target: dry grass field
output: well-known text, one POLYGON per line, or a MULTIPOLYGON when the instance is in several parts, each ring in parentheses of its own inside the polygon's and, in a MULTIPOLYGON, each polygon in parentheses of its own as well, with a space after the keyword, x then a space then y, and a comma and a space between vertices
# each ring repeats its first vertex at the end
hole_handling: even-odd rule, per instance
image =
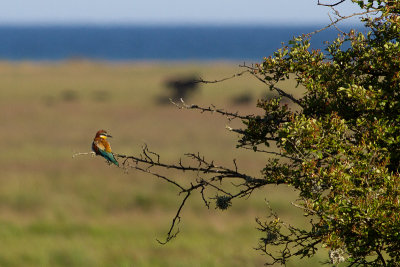
MULTIPOLYGON (((0 266, 263 266, 264 258, 259 251, 254 250, 261 235, 256 229, 255 217, 263 218, 266 214, 266 200, 286 219, 299 223, 304 223, 300 212, 287 203, 297 197, 292 188, 269 186, 246 200, 235 200, 231 208, 225 211, 205 207, 199 195, 194 195, 183 211, 179 237, 164 246, 157 243, 155 238, 164 239, 180 201, 175 188, 156 178, 133 170, 126 171, 106 164, 102 158, 87 156, 71 157, 75 152, 89 152, 92 139, 97 129, 106 129, 115 138, 111 139, 113 150, 118 154, 138 155, 144 142, 167 162, 175 162, 186 152, 199 152, 221 164, 231 164, 234 157, 241 169, 257 176, 266 156, 235 149, 237 135, 226 130, 225 125, 240 126, 240 122, 229 123, 226 119, 215 114, 200 114, 194 111, 180 110, 170 104, 160 104, 160 99, 169 95, 164 83, 169 79, 197 75, 209 80, 219 79, 241 71, 240 67, 230 63, 110 63, 77 61, 55 63, 7 62, 0 63, 0 136, 2 152, 0 158, 0 266)), ((266 88, 258 81, 250 76, 243 76, 223 83, 204 85, 187 102, 206 106, 213 104, 226 109, 243 113, 256 113, 255 100, 268 93, 266 88), (242 104, 238 99, 247 98, 251 102, 242 104)), ((320 266, 320 260, 326 260, 326 253, 321 253, 321 258, 292 262, 287 266, 320 266)))

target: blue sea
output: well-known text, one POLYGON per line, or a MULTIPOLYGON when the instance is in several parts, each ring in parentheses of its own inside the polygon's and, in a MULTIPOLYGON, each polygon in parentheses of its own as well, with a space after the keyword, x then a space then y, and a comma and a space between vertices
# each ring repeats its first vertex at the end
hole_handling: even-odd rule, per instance
MULTIPOLYGON (((286 42, 294 36, 309 33, 322 27, 317 25, 315 26, 296 26, 292 27, 266 26, 253 27, 249 26, 102 26, 0 26, 0 60, 6 60, 19 61, 23 60, 46 61, 54 61, 79 58, 84 59, 114 61, 152 60, 205 60, 261 61, 263 57, 270 55, 281 46, 281 42, 286 42)), ((335 39, 338 33, 336 29, 329 29, 314 36, 313 48, 324 48, 323 41, 335 39)))

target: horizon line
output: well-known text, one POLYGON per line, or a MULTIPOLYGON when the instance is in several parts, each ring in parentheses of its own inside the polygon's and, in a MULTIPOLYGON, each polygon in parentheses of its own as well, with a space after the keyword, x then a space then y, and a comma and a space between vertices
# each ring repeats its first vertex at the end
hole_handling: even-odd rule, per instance
MULTIPOLYGON (((272 27, 296 28, 301 27, 324 27, 330 24, 319 21, 299 22, 295 23, 287 21, 285 22, 243 22, 239 23, 231 22, 172 22, 168 23, 162 22, 96 22, 90 21, 63 22, 59 21, 49 22, 45 21, 41 22, 37 21, 33 22, 20 22, 0 21, 0 27, 72 27, 103 27, 107 28, 120 27, 156 27, 160 28, 183 27, 181 28, 190 27, 244 27, 242 28, 261 27, 265 28, 272 27)), ((357 27, 364 25, 360 22, 356 23, 352 22, 345 22, 338 24, 347 27, 357 27)))

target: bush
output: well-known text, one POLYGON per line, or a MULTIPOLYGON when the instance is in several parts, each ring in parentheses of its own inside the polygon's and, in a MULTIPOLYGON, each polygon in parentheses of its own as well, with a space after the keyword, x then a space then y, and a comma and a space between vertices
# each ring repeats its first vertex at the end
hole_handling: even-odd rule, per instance
MULTIPOLYGON (((294 227, 284 223, 274 211, 266 221, 257 220, 261 234, 259 249, 267 255, 267 264, 279 263, 284 264, 293 256, 312 257, 321 245, 329 250, 331 263, 347 262, 352 265, 396 266, 400 261, 400 179, 398 170, 400 161, 400 2, 387 0, 377 1, 352 1, 363 9, 363 21, 368 30, 364 33, 353 30, 340 33, 337 39, 329 43, 324 51, 310 49, 312 34, 296 37, 260 64, 245 69, 267 85, 270 90, 278 93, 279 97, 259 100, 257 106, 264 111, 262 116, 240 115, 212 107, 205 108, 194 105, 189 106, 182 102, 178 107, 219 113, 229 118, 243 120, 244 129, 229 129, 240 134, 237 148, 245 148, 270 155, 258 178, 231 168, 216 165, 199 154, 186 154, 196 165, 184 165, 181 160, 175 166, 161 162, 159 155, 144 148, 141 156, 118 156, 125 159, 124 166, 152 174, 176 186, 181 192, 183 199, 167 235, 165 242, 176 236, 180 212, 193 192, 198 191, 203 198, 205 205, 210 206, 210 199, 214 199, 218 208, 225 209, 232 205, 234 199, 249 196, 255 190, 270 184, 283 184, 296 188, 300 200, 293 205, 304 211, 304 216, 310 217, 308 230, 294 227), (197 172, 197 179, 185 185, 161 173, 163 168, 197 172), (278 82, 294 77, 298 85, 305 88, 305 94, 297 99, 278 86, 278 82), (234 188, 225 186, 231 183, 232 179, 238 180, 234 188), (271 247, 283 248, 276 254, 271 252, 271 247), (214 197, 208 197, 207 192, 215 192, 214 197), (293 108, 282 101, 292 102, 293 108)), ((340 16, 330 26, 345 18, 340 16)))

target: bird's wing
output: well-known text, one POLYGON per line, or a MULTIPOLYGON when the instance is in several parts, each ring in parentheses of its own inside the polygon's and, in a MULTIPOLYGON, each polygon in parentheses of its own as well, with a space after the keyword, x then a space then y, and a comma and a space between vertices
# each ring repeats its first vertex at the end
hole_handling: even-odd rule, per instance
POLYGON ((102 150, 104 151, 106 149, 104 145, 101 141, 103 140, 99 139, 101 140, 98 139, 95 139, 93 142, 93 147, 96 153, 96 148, 101 151, 102 150))
POLYGON ((108 141, 107 141, 103 139, 101 139, 102 146, 103 146, 105 151, 110 153, 112 152, 111 147, 108 141))

